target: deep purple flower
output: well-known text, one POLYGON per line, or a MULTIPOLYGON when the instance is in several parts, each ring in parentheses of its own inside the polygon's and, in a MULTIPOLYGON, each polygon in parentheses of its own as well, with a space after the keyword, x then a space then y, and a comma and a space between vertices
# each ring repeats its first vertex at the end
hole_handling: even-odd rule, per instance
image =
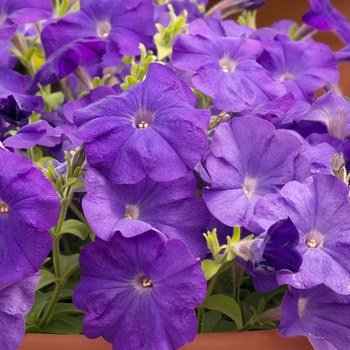
POLYGON ((150 0, 102 0, 98 1, 92 0, 80 0, 80 10, 76 11, 54 21, 45 27, 42 33, 42 40, 46 55, 49 56, 67 44, 76 40, 89 37, 98 37, 107 42, 106 53, 104 57, 104 67, 109 66, 115 66, 121 59, 123 55, 134 56, 139 55, 140 52, 138 47, 141 42, 147 47, 152 46, 152 38, 155 33, 155 27, 153 21, 153 7, 150 0))
POLYGON ((184 177, 171 182, 156 183, 148 177, 133 185, 114 185, 96 170, 90 167, 85 177, 85 186, 87 193, 83 200, 84 213, 96 235, 102 239, 109 240, 119 230, 124 237, 131 237, 153 229, 161 232, 169 238, 176 238, 184 241, 193 255, 203 258, 207 252, 206 244, 203 234, 209 221, 210 215, 202 199, 194 196, 197 185, 194 175, 191 173, 184 177))
POLYGON ((312 101, 314 94, 316 90, 325 86, 327 82, 336 83, 339 79, 339 74, 337 66, 337 62, 330 48, 326 45, 322 43, 311 43, 307 41, 294 41, 284 35, 276 35, 273 40, 266 38, 258 34, 255 37, 261 41, 264 47, 264 52, 258 57, 257 61, 272 74, 275 79, 283 83, 288 91, 292 91, 296 98, 310 102, 312 101))
POLYGON ((0 74, 1 78, 0 83, 0 117, 2 117, 9 123, 17 126, 26 124, 32 111, 41 111, 44 106, 42 97, 29 95, 26 91, 26 89, 30 81, 30 77, 23 75, 4 67, 0 67, 0 74))
POLYGON ((0 283, 11 283, 37 272, 47 256, 51 249, 51 235, 46 231, 56 224, 59 215, 60 201, 50 183, 28 158, 0 149, 0 283))
POLYGON ((279 285, 276 279, 276 275, 280 274, 293 273, 298 272, 302 262, 302 258, 296 249, 295 249, 299 241, 299 233, 295 226, 289 218, 278 221, 274 224, 264 233, 258 236, 259 238, 263 238, 265 242, 265 247, 261 259, 255 262, 248 262, 246 267, 247 273, 254 277, 254 288, 260 293, 270 291, 278 287, 279 285))
POLYGON ((203 198, 212 214, 225 224, 230 226, 241 225, 246 225, 252 215, 256 201, 266 194, 278 192, 285 183, 294 179, 296 175, 294 161, 302 145, 302 141, 294 134, 286 130, 276 130, 272 124, 264 120, 253 117, 240 117, 234 119, 229 123, 220 124, 215 130, 211 146, 213 156, 208 157, 206 164, 208 172, 212 179, 212 184, 209 189, 203 188, 203 198))
POLYGON ((25 332, 26 325, 24 317, 30 310, 34 302, 34 295, 37 284, 41 277, 39 273, 10 284, 0 284, 0 348, 3 350, 10 350, 17 349, 21 342, 25 332))
POLYGON ((330 0, 309 0, 310 6, 309 11, 302 16, 303 21, 308 25, 321 31, 325 31, 334 30, 345 43, 350 43, 350 24, 346 16, 340 13, 332 4, 330 0))
POLYGON ((327 126, 328 133, 333 137, 343 140, 350 136, 350 129, 347 124, 347 123, 350 118, 350 103, 345 99, 333 93, 333 91, 330 91, 325 94, 317 99, 312 105, 309 110, 300 117, 298 121, 302 120, 317 121, 327 126))
POLYGON ((39 90, 37 84, 39 83, 44 86, 57 82, 76 70, 79 66, 86 67, 100 62, 105 51, 106 43, 103 39, 93 37, 89 38, 79 39, 69 43, 58 50, 50 56, 48 58, 44 64, 39 68, 28 87, 27 91, 34 93, 39 90))
POLYGON ((82 272, 81 280, 74 292, 73 301, 76 306, 87 313, 84 319, 83 332, 89 338, 96 338, 101 336, 113 344, 113 350, 141 349, 154 350, 170 350, 179 348, 183 345, 192 341, 196 335, 197 321, 193 309, 201 304, 204 300, 206 292, 206 282, 198 260, 194 259, 188 251, 184 243, 179 240, 166 240, 158 233, 152 230, 134 237, 126 238, 117 232, 108 243, 96 237, 96 241, 85 246, 81 254, 80 261, 82 272))
MULTIPOLYGON (((304 335, 312 338, 323 338, 335 347, 333 348, 319 348, 322 349, 346 349, 349 347, 350 329, 350 295, 339 295, 325 285, 321 284, 308 289, 302 290, 291 287, 284 297, 282 305, 282 318, 279 328, 279 332, 284 336, 289 336, 304 335)), ((315 341, 319 344, 319 339, 315 341)))
POLYGON ((188 29, 190 34, 180 34, 174 43, 172 59, 175 67, 195 73, 192 79, 193 84, 198 90, 214 99, 212 107, 228 111, 239 112, 283 95, 286 91, 282 84, 273 79, 270 73, 256 62, 257 57, 262 53, 263 47, 259 41, 250 39, 234 37, 220 37, 210 30, 203 20, 199 19, 191 23, 188 29))
POLYGON ((174 72, 168 67, 155 63, 150 65, 145 81, 133 86, 123 93, 116 96, 109 96, 75 112, 74 121, 79 127, 76 136, 86 143, 86 152, 88 161, 92 166, 97 168, 115 184, 133 184, 148 176, 157 181, 170 181, 188 174, 202 157, 207 148, 207 138, 205 132, 208 126, 210 115, 209 110, 198 110, 194 108, 195 98, 188 86, 179 80, 174 72))
POLYGON ((0 0, 0 41, 5 41, 11 39, 15 33, 17 29, 19 24, 31 23, 35 23, 40 20, 49 18, 52 14, 52 2, 49 0, 32 0, 28 1, 24 0, 0 0))

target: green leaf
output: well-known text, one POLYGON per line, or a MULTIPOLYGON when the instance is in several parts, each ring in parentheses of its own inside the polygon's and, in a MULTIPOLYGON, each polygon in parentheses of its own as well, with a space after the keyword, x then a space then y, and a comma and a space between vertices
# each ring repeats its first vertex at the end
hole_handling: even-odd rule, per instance
POLYGON ((43 94, 41 95, 45 102, 46 103, 53 109, 57 109, 62 104, 64 100, 64 96, 62 92, 56 92, 48 95, 43 94))
POLYGON ((229 321, 225 320, 220 320, 215 327, 213 331, 214 332, 218 333, 219 332, 231 332, 236 330, 234 322, 229 321))
POLYGON ((213 260, 206 259, 202 261, 202 265, 201 266, 204 273, 207 281, 210 279, 217 273, 221 266, 221 264, 216 262, 213 260))
POLYGON ((55 319, 42 330, 42 333, 65 334, 81 334, 82 332, 82 317, 75 317, 64 315, 66 316, 63 316, 59 319, 55 319))
POLYGON ((70 268, 78 262, 80 254, 78 253, 68 256, 62 255, 60 255, 61 269, 62 276, 64 276, 70 268))
POLYGON ((45 286, 55 282, 56 281, 56 277, 50 272, 44 269, 40 269, 39 273, 40 273, 42 277, 37 286, 36 290, 39 290, 45 286))
POLYGON ((220 311, 214 310, 210 310, 210 311, 205 313, 204 315, 204 319, 202 329, 202 333, 208 333, 212 332, 217 323, 221 320, 222 314, 220 311))
POLYGON ((25 332, 28 333, 41 333, 41 331, 39 327, 35 325, 29 325, 28 327, 27 325, 25 332))
POLYGON ((57 237, 61 236, 61 235, 69 233, 74 235, 78 237, 83 240, 87 238, 89 234, 89 230, 86 226, 86 225, 81 222, 77 220, 69 219, 71 220, 68 220, 63 223, 61 231, 58 233, 57 237))
POLYGON ((75 314, 73 315, 80 314, 84 314, 86 313, 78 309, 71 303, 59 303, 57 304, 56 304, 48 320, 48 324, 49 323, 55 319, 59 319, 66 315, 70 315, 75 314))
POLYGON ((238 329, 240 329, 243 327, 243 323, 241 311, 239 306, 237 302, 233 299, 225 295, 221 294, 217 294, 209 297, 204 303, 204 307, 211 310, 216 310, 220 311, 229 317, 235 322, 238 329))

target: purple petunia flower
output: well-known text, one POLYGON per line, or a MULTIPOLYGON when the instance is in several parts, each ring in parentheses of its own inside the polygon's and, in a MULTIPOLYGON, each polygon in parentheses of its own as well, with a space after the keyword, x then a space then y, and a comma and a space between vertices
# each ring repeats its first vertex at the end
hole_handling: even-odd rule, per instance
POLYGON ((42 111, 44 104, 42 97, 29 95, 26 91, 26 89, 30 81, 30 77, 23 75, 4 67, 0 67, 0 74, 1 78, 0 83, 0 117, 4 118, 6 122, 17 126, 26 124, 32 111, 42 111))
POLYGON ((347 123, 350 118, 350 103, 345 99, 333 93, 333 91, 330 91, 325 94, 317 99, 312 105, 308 111, 301 115, 298 121, 302 120, 317 121, 327 126, 327 129, 330 136, 338 138, 343 140, 350 136, 350 130, 347 123))
POLYGON ((350 219, 349 214, 350 210, 349 195, 348 189, 344 182, 335 176, 323 174, 319 174, 308 178, 302 183, 294 181, 287 183, 281 190, 279 195, 270 195, 260 200, 256 205, 253 219, 262 227, 268 227, 279 219, 289 216, 299 231, 300 239, 297 248, 303 259, 300 271, 292 275, 282 275, 277 277, 279 284, 289 284, 296 288, 305 289, 323 283, 328 287, 341 294, 350 294, 350 265, 346 257, 350 242, 350 219))
POLYGON ((335 349, 349 349, 350 327, 350 295, 339 295, 325 285, 321 284, 308 289, 302 290, 291 287, 284 297, 282 304, 282 318, 279 328, 279 332, 284 336, 289 336, 304 335, 310 337, 310 341, 323 346, 328 343, 322 342, 319 338, 323 338, 335 347, 315 347, 315 349, 326 349, 330 350, 335 349))
POLYGON ((105 240, 109 240, 119 230, 124 237, 131 237, 153 229, 161 232, 169 238, 175 238, 183 240, 192 254, 197 257, 203 258, 207 252, 206 242, 203 237, 203 233, 210 219, 210 215, 202 199, 194 196, 197 185, 194 175, 191 173, 184 177, 170 182, 156 183, 148 177, 133 185, 114 185, 96 170, 90 167, 85 177, 85 186, 87 193, 83 200, 84 213, 96 235, 105 240))
POLYGON ((0 283, 11 283, 37 272, 52 248, 51 235, 46 231, 56 224, 59 215, 60 201, 50 183, 28 158, 0 149, 0 283))
POLYGON ((272 192, 278 192, 285 183, 294 179, 296 174, 294 161, 299 152, 302 145, 301 139, 287 130, 276 130, 272 124, 264 120, 253 117, 240 117, 234 119, 229 123, 220 124, 215 130, 211 146, 213 156, 209 156, 206 163, 207 170, 212 179, 212 184, 209 189, 203 188, 203 198, 212 214, 225 224, 231 226, 247 224, 252 216, 255 204, 260 197, 272 192))
POLYGON ((67 44, 76 40, 91 37, 98 37, 106 41, 106 53, 104 57, 104 67, 111 66, 115 66, 121 59, 123 55, 134 56, 139 55, 139 44, 142 43, 147 47, 152 46, 152 38, 156 31, 153 21, 153 7, 150 0, 101 0, 97 1, 93 0, 80 0, 80 10, 76 11, 54 21, 45 27, 42 33, 42 40, 46 55, 50 56, 67 44))
POLYGON ((37 284, 41 277, 40 274, 36 274, 25 278, 17 282, 10 284, 0 284, 0 348, 3 350, 12 350, 18 348, 24 336, 26 325, 24 317, 30 310, 34 302, 34 294, 37 284))
POLYGON ((157 181, 170 181, 181 177, 189 173, 207 150, 207 138, 205 132, 208 126, 210 115, 209 110, 198 110, 194 108, 195 102, 195 97, 187 85, 179 80, 173 70, 165 66, 153 63, 149 67, 146 79, 142 82, 133 86, 123 93, 116 96, 109 96, 75 112, 74 117, 74 123, 79 126, 76 136, 86 143, 86 153, 89 164, 97 168, 115 184, 133 184, 148 176, 157 181))
POLYGON ((52 14, 53 9, 52 6, 52 2, 49 0, 33 0, 29 1, 23 0, 0 0, 0 41, 5 41, 11 39, 15 34, 19 24, 34 23, 40 20, 49 18, 52 14))
POLYGON ((310 6, 309 11, 302 16, 303 21, 308 25, 316 29, 321 31, 325 31, 334 30, 345 43, 350 43, 350 24, 346 16, 339 12, 332 4, 330 0, 309 0, 310 6))
POLYGON ((275 79, 283 83, 288 91, 292 91, 296 98, 307 102, 311 102, 316 90, 325 86, 327 82, 336 83, 339 79, 339 74, 336 59, 331 50, 328 46, 322 43, 303 41, 296 42, 284 35, 275 35, 273 40, 264 36, 262 31, 258 31, 253 37, 260 40, 265 49, 256 61, 270 72, 275 79))
POLYGON ((253 108, 259 104, 264 103, 283 95, 286 91, 282 84, 273 79, 270 73, 256 62, 257 57, 262 53, 263 47, 259 41, 250 39, 234 37, 219 37, 209 28, 203 20, 199 19, 191 23, 188 29, 190 34, 180 34, 174 43, 172 58, 174 66, 181 69, 193 72, 192 83, 198 90, 214 99, 212 107, 223 110, 237 112, 250 108, 253 108))
POLYGON ((201 304, 204 300, 206 292, 206 282, 200 266, 200 260, 194 259, 188 251, 184 243, 179 240, 170 240, 166 241, 164 237, 155 231, 150 231, 134 237, 126 238, 117 232, 108 243, 96 237, 96 241, 85 246, 81 254, 80 261, 82 272, 81 280, 74 292, 73 301, 77 307, 87 312, 84 319, 83 332, 89 338, 96 338, 101 336, 113 344, 113 350, 141 349, 154 350, 170 350, 179 348, 183 345, 192 341, 196 335, 197 323, 193 309, 201 304))

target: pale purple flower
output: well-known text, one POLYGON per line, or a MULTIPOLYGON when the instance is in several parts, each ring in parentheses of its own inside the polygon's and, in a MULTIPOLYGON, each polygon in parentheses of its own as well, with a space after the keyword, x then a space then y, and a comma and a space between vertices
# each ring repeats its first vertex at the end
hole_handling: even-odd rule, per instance
POLYGON ((56 224, 59 215, 60 205, 60 200, 50 183, 28 158, 0 149, 0 283, 10 283, 36 273, 43 263, 52 247, 52 240, 48 230, 56 224))
POLYGON ((302 147, 301 139, 287 130, 276 130, 272 124, 264 120, 253 117, 240 117, 234 119, 229 123, 220 124, 215 130, 212 141, 211 150, 213 155, 208 157, 206 164, 207 169, 212 181, 211 188, 203 188, 203 198, 212 214, 225 224, 230 226, 245 225, 249 222, 254 210, 254 206, 258 199, 269 193, 277 193, 285 183, 292 180, 296 177, 295 160, 302 147))
POLYGON ((302 183, 295 181, 287 183, 281 190, 279 195, 269 195, 262 199, 256 204, 253 219, 263 228, 268 227, 279 219, 289 216, 299 232, 300 238, 297 248, 303 259, 300 271, 292 275, 277 276, 278 283, 291 285, 296 288, 305 289, 323 283, 328 287, 341 294, 350 294, 350 264, 347 254, 350 243, 350 213, 349 191, 344 182, 335 176, 323 174, 319 174, 308 178, 302 183))
POLYGON ((75 124, 79 127, 76 136, 86 143, 86 152, 88 161, 92 166, 97 168, 115 184, 132 184, 138 182, 147 176, 156 181, 170 181, 188 174, 195 166, 207 149, 207 137, 205 133, 209 123, 210 115, 209 110, 199 110, 194 108, 196 101, 194 95, 186 84, 179 80, 173 70, 165 66, 154 63, 149 66, 147 78, 142 82, 133 86, 123 93, 115 96, 109 96, 75 112, 74 117, 75 124))
POLYGON ((140 235, 129 238, 123 237, 120 233, 116 233, 108 243, 96 237, 96 241, 85 246, 81 254, 80 261, 82 272, 81 280, 74 292, 73 301, 76 306, 87 313, 84 319, 83 332, 89 338, 96 338, 101 336, 113 344, 113 350, 143 349, 148 350, 168 350, 177 349, 193 340, 196 334, 197 324, 194 309, 203 302, 206 294, 206 282, 200 264, 200 260, 194 259, 187 249, 184 243, 179 240, 167 240, 160 234, 154 231, 149 231, 140 235))
POLYGON ((24 317, 30 310, 34 302, 34 295, 37 284, 41 277, 39 273, 36 274, 13 283, 7 284, 0 283, 0 348, 3 350, 12 350, 18 348, 23 338, 25 332, 26 324, 24 317))
POLYGON ((326 125, 329 135, 343 140, 350 136, 350 130, 347 123, 350 118, 350 103, 344 98, 337 95, 332 92, 334 91, 330 91, 318 98, 304 114, 300 116, 299 121, 302 120, 316 121, 320 122, 325 125, 326 125))
POLYGON ((213 107, 222 110, 237 112, 250 108, 251 109, 259 104, 264 103, 283 95, 286 91, 282 84, 276 81, 269 72, 255 61, 263 51, 263 47, 259 41, 251 39, 235 37, 220 37, 209 28, 203 20, 199 19, 191 23, 188 29, 189 34, 180 34, 174 43, 172 60, 175 67, 194 73, 192 80, 193 85, 201 92, 213 98, 213 107))
POLYGON ((258 57, 257 62, 270 72, 275 79, 283 83, 288 91, 292 91, 296 98, 310 102, 312 101, 314 94, 316 90, 325 86, 327 82, 336 83, 339 79, 339 74, 336 59, 331 50, 328 46, 322 43, 303 41, 294 41, 284 35, 275 35, 273 39, 267 38, 260 34, 256 34, 255 38, 260 40, 263 45, 264 49, 263 53, 258 57))
POLYGON ((83 200, 84 213, 96 235, 102 239, 110 240, 117 230, 125 237, 132 237, 153 229, 161 232, 169 238, 175 238, 183 240, 192 254, 203 258, 207 252, 206 244, 203 234, 209 221, 210 215, 202 199, 194 196, 196 191, 197 185, 194 175, 191 173, 184 177, 170 182, 155 182, 147 177, 137 184, 129 185, 114 185, 96 170, 90 167, 85 177, 85 186, 87 193, 83 200))
POLYGON ((284 336, 291 336, 302 335, 310 337, 312 343, 314 338, 324 338, 325 342, 323 342, 319 339, 315 339, 315 345, 320 345, 326 347, 320 347, 316 346, 315 349, 326 350, 336 349, 340 350, 349 348, 350 340, 350 295, 339 295, 323 284, 321 284, 311 288, 302 290, 291 287, 284 297, 282 304, 282 318, 279 327, 279 332, 284 336), (327 347, 327 342, 334 346, 335 347, 327 347))

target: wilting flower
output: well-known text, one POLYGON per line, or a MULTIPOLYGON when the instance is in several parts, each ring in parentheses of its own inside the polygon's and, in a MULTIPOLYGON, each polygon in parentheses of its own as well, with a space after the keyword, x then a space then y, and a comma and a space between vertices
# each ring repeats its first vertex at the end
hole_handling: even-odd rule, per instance
POLYGON ((39 273, 32 276, 27 277, 22 280, 9 284, 4 284, 0 283, 0 348, 3 350, 10 350, 17 349, 22 340, 25 332, 26 324, 24 317, 30 310, 34 302, 34 295, 37 284, 41 277, 39 273))
POLYGON ((210 115, 209 110, 198 110, 194 108, 195 102, 194 96, 187 85, 179 80, 173 70, 165 66, 153 63, 149 66, 149 70, 146 78, 143 82, 133 86, 123 93, 116 96, 109 96, 75 112, 74 117, 74 123, 79 126, 76 136, 86 143, 86 154, 90 165, 97 168, 115 184, 133 184, 148 176, 156 181, 170 181, 188 174, 195 166, 207 149, 207 138, 205 132, 208 126, 210 115))
POLYGON ((139 349, 156 350, 163 349, 168 350, 176 349, 193 340, 196 334, 197 324, 194 309, 203 302, 206 292, 206 282, 200 266, 200 260, 194 259, 188 251, 184 243, 179 240, 166 240, 162 235, 154 231, 150 231, 134 237, 125 238, 118 232, 107 242, 97 238, 95 242, 88 244, 82 251, 80 261, 82 272, 81 280, 74 292, 73 301, 77 307, 87 312, 84 319, 83 332, 89 338, 96 338, 102 336, 108 341, 112 343, 115 350, 139 349))
POLYGON ((109 240, 119 230, 124 237, 131 237, 153 229, 161 232, 169 238, 176 238, 184 241, 193 255, 203 258, 207 251, 206 243, 203 234, 209 221, 210 215, 202 199, 194 196, 197 185, 194 175, 191 173, 184 177, 170 182, 155 182, 148 177, 136 184, 130 185, 114 185, 96 170, 90 167, 85 177, 85 186, 87 193, 83 200, 84 213, 96 235, 102 239, 109 240))
POLYGON ((277 193, 285 183, 294 179, 296 175, 294 161, 302 145, 300 138, 286 130, 276 130, 272 124, 264 120, 253 117, 234 118, 231 122, 219 125, 215 130, 211 146, 212 156, 208 157, 206 164, 207 169, 212 181, 211 188, 203 188, 203 198, 212 214, 225 224, 230 226, 245 225, 249 222, 254 210, 254 206, 258 199, 269 193, 277 193))
POLYGON ((331 289, 322 284, 310 288, 301 290, 291 287, 284 297, 282 305, 282 317, 278 332, 285 336, 291 336, 302 335, 310 337, 312 343, 313 339, 320 345, 328 342, 335 347, 316 347, 316 349, 347 349, 349 345, 350 331, 350 295, 341 295, 336 293, 331 289), (324 341, 316 338, 324 338, 324 341))
POLYGON ((38 271, 51 249, 51 236, 47 231, 56 224, 59 215, 60 201, 55 191, 44 176, 28 158, 0 149, 0 283, 9 283, 17 281, 38 271))

